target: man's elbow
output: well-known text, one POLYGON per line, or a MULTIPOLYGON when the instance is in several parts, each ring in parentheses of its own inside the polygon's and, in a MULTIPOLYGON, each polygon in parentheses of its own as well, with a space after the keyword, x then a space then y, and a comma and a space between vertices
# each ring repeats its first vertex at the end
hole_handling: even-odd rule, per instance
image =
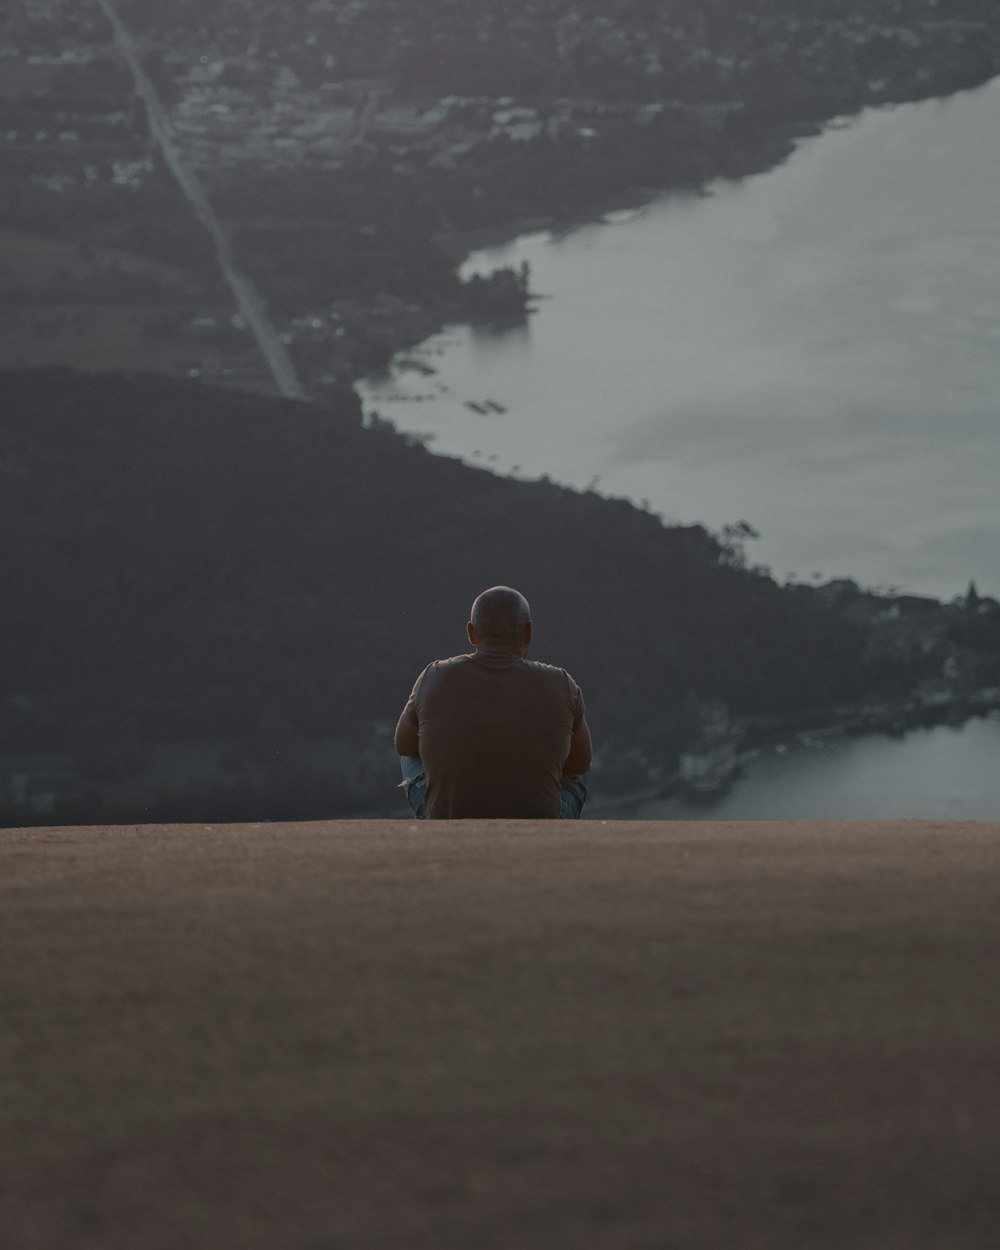
POLYGON ((563 772, 578 775, 585 773, 590 769, 592 758, 592 743, 589 728, 584 721, 571 737, 570 750, 563 764, 563 772))
POLYGON ((401 719, 396 728, 394 736, 394 745, 397 752, 400 756, 419 756, 419 735, 418 726, 407 720, 401 719))

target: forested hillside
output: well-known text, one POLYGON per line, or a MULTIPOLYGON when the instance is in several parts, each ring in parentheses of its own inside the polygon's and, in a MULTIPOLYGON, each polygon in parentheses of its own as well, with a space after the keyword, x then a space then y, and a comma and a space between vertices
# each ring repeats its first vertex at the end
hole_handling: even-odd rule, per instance
POLYGON ((354 794, 393 781, 388 733, 418 671, 429 659, 465 649, 464 624, 472 596, 492 582, 514 583, 531 599, 536 617, 535 656, 570 667, 583 686, 608 775, 629 752, 664 759, 697 730, 697 703, 721 697, 737 712, 783 712, 847 697, 864 686, 863 635, 810 594, 794 593, 740 566, 740 550, 695 526, 671 528, 629 503, 571 492, 548 482, 507 480, 430 453, 384 424, 363 428, 356 396, 346 390, 325 408, 209 389, 194 383, 50 370, 0 375, 0 575, 6 588, 1 614, 0 751, 83 751, 97 776, 140 769, 143 750, 158 742, 211 739, 244 746, 288 766, 302 742, 334 738, 376 755, 379 765, 354 794))

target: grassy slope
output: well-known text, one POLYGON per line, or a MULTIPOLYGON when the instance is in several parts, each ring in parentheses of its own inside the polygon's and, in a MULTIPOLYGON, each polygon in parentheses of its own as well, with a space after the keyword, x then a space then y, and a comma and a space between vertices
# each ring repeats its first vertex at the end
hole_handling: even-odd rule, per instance
POLYGON ((650 1250, 654 1247, 922 1250, 994 1246, 1000 1203, 995 1179, 1000 1005, 994 985, 1000 929, 1000 826, 594 824, 589 826, 344 824, 36 830, 0 833, 0 1223, 8 1250, 156 1250, 175 1246, 275 1250, 418 1250, 650 1250))

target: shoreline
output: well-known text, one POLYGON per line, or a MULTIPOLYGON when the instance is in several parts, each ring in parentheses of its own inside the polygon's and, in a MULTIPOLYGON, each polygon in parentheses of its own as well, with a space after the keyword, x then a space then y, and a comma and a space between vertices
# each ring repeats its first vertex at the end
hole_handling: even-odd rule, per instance
MULTIPOLYGON (((581 197, 570 211, 559 214, 522 216, 474 228, 444 230, 432 236, 432 241, 449 257, 457 273, 473 253, 507 247, 529 233, 548 232, 558 238, 588 226, 614 224, 603 220, 607 214, 647 208, 656 203, 675 197, 710 197, 712 185, 719 182, 737 182, 773 172, 792 156, 800 143, 820 136, 830 128, 853 124, 864 112, 892 110, 933 100, 945 101, 968 92, 979 91, 1000 78, 1000 70, 976 84, 957 87, 940 94, 929 92, 907 99, 873 99, 852 110, 835 112, 823 119, 804 119, 775 123, 746 139, 742 146, 718 153, 717 167, 696 182, 686 179, 658 184, 633 182, 595 197, 581 197)), ((454 310, 428 305, 423 308, 424 317, 437 323, 437 329, 420 339, 403 331, 387 344, 385 361, 376 368, 351 372, 341 380, 352 387, 391 369, 394 360, 402 353, 413 350, 451 325, 474 325, 474 321, 454 316, 454 310)), ((529 302, 524 311, 525 321, 533 312, 529 302)))
MULTIPOLYGON (((830 125, 846 117, 857 117, 864 109, 851 114, 836 114, 822 123, 804 121, 796 124, 786 124, 764 135, 743 158, 743 166, 736 171, 719 170, 695 184, 685 180, 661 185, 633 183, 595 198, 582 198, 570 212, 564 214, 521 217, 467 230, 448 230, 433 236, 433 241, 450 258, 457 273, 473 253, 512 245, 523 236, 544 231, 560 238, 585 227, 614 224, 603 219, 610 213, 643 210, 660 201, 676 197, 698 198, 711 195, 710 187, 717 181, 735 181, 766 174, 777 168, 792 155, 798 142, 820 135, 830 125)), ((427 318, 437 322, 437 330, 417 340, 412 334, 400 333, 385 361, 376 369, 351 374, 342 380, 351 387, 390 371, 394 361, 401 353, 413 350, 451 325, 475 325, 474 321, 454 316, 446 309, 424 308, 427 318)), ((532 315, 531 302, 542 297, 529 292, 529 302, 524 311, 525 321, 532 315)))
POLYGON ((654 784, 599 798, 586 812, 584 819, 596 815, 626 819, 634 818, 634 809, 650 801, 676 799, 690 803, 703 799, 712 800, 734 791, 747 774, 747 767, 767 752, 782 756, 823 745, 827 741, 850 737, 859 739, 884 738, 902 739, 919 730, 931 730, 946 724, 961 730, 974 720, 1000 715, 1000 697, 977 704, 973 696, 940 707, 919 709, 909 702, 899 705, 877 721, 866 719, 860 706, 851 715, 807 729, 790 723, 782 729, 776 728, 764 738, 736 752, 736 770, 715 788, 701 793, 684 788, 679 769, 654 784))

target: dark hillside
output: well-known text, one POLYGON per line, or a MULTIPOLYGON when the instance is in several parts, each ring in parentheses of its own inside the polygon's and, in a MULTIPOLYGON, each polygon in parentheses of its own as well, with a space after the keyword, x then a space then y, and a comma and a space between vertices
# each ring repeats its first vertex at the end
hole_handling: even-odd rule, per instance
POLYGON ((536 609, 536 657, 569 666, 585 688, 596 737, 618 756, 640 747, 647 758, 664 759, 692 732, 697 702, 721 697, 737 712, 784 712, 847 697, 864 686, 863 634, 811 594, 794 593, 740 566, 740 550, 696 526, 670 528, 630 504, 537 482, 507 480, 430 453, 384 424, 365 429, 352 391, 322 408, 158 379, 46 370, 0 375, 0 576, 8 590, 1 610, 0 751, 105 751, 106 770, 127 772, 150 743, 199 739, 247 744, 271 757, 293 755, 295 742, 336 737, 377 752, 376 788, 392 775, 386 735, 419 668, 431 658, 465 649, 463 626, 473 594, 488 584, 507 581, 523 589, 536 609))

